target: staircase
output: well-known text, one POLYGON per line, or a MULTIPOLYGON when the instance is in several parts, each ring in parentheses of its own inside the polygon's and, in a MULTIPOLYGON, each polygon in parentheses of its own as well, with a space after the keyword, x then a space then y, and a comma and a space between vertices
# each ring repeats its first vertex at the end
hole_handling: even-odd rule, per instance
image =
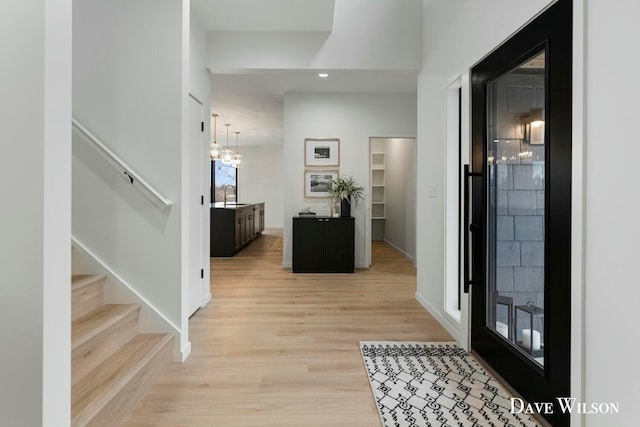
POLYGON ((104 304, 104 282, 107 276, 91 275, 78 275, 72 277, 72 383, 71 408, 72 426, 119 426, 147 390, 172 361, 173 356, 173 336, 168 334, 138 334, 139 308, 138 304, 104 304))

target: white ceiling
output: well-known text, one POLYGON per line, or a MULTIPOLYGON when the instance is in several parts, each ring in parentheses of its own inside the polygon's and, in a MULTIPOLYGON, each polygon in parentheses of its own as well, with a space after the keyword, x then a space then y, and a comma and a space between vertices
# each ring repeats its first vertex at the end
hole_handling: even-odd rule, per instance
POLYGON ((364 92, 387 93, 415 93, 417 86, 417 72, 412 70, 291 70, 271 70, 245 71, 241 73, 231 74, 212 74, 212 89, 214 93, 228 91, 249 91, 282 95, 286 92, 347 92, 360 93, 364 92), (330 74, 326 79, 318 76, 319 72, 330 74))
POLYGON ((235 143, 235 131, 240 131, 239 140, 240 146, 248 146, 281 144, 283 137, 283 95, 265 92, 260 88, 236 80, 232 84, 229 80, 218 90, 213 90, 212 107, 212 113, 220 114, 217 120, 217 139, 219 143, 224 144, 226 140, 226 134, 225 123, 230 123, 229 134, 230 145, 235 143))
POLYGON ((218 142, 224 142, 226 137, 224 123, 230 122, 230 141, 235 142, 234 130, 240 131, 240 145, 267 145, 281 142, 283 121, 283 96, 285 92, 305 92, 328 93, 344 92, 353 93, 416 93, 417 76, 415 71, 345 70, 322 70, 330 75, 327 79, 318 78, 318 72, 309 70, 262 70, 253 72, 247 71, 243 74, 212 74, 212 112, 219 114, 218 123, 218 142))
MULTIPOLYGON (((212 112, 219 113, 217 138, 220 143, 225 143, 226 133, 224 123, 230 122, 230 144, 235 142, 234 131, 240 131, 240 145, 267 145, 282 142, 283 123, 283 95, 288 92, 345 93, 416 93, 417 83, 417 70, 376 70, 348 69, 332 70, 292 69, 237 69, 229 74, 212 73, 212 112), (319 71, 328 73, 329 77, 325 79, 318 78, 319 71)), ((334 18, 335 0, 191 0, 192 11, 203 26, 209 31, 332 31, 334 18)))
POLYGON ((202 25, 210 31, 331 31, 333 26, 334 8, 335 0, 191 0, 192 8, 202 25))

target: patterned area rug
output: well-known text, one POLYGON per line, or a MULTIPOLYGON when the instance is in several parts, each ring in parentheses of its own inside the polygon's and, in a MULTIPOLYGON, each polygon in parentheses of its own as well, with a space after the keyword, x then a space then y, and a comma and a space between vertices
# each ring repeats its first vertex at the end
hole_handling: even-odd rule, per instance
POLYGON ((372 389, 384 427, 457 427, 478 426, 531 427, 540 425, 527 415, 510 413, 510 396, 481 366, 475 359, 454 343, 407 343, 385 342, 361 342, 360 347, 372 389))

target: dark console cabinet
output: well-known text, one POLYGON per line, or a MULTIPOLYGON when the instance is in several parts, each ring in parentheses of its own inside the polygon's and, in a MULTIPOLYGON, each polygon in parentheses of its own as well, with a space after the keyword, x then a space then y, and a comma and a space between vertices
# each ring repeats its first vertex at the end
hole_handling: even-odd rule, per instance
POLYGON ((342 218, 312 216, 308 217, 293 217, 293 260, 292 264, 294 273, 354 273, 354 265, 355 219, 352 217, 342 218))

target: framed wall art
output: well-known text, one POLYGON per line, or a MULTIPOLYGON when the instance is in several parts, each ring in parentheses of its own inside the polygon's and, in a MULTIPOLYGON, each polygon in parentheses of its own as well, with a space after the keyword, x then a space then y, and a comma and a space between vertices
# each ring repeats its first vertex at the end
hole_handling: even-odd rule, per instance
POLYGON ((306 170, 304 176, 305 197, 320 198, 324 198, 329 197, 327 190, 329 181, 338 177, 338 170, 306 170))
POLYGON ((317 167, 328 166, 339 166, 340 147, 340 143, 339 139, 313 139, 307 138, 305 141, 305 166, 313 166, 317 167))

